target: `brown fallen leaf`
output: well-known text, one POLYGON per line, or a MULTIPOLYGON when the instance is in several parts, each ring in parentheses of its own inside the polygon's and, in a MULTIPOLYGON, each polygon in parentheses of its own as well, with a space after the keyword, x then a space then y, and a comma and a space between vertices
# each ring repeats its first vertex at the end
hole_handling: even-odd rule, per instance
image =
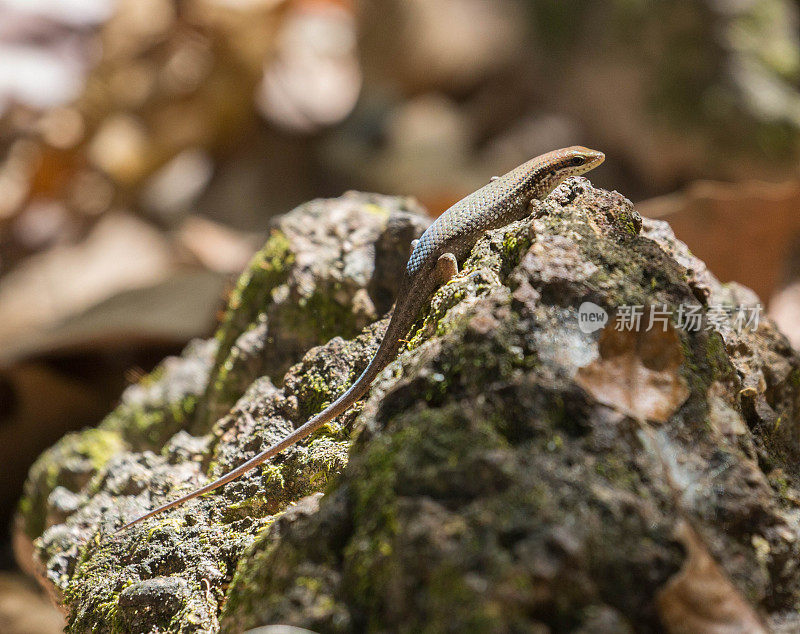
POLYGON ((53 326, 125 290, 147 287, 165 281, 180 270, 180 264, 175 257, 173 244, 153 226, 130 213, 118 212, 105 215, 79 244, 58 245, 25 261, 0 279, 0 351, 16 344, 20 336, 53 326))
MULTIPOLYGON (((678 336, 670 321, 663 325, 659 323, 652 328, 643 330, 617 330, 613 319, 601 332, 599 342, 600 357, 590 364, 579 369, 576 375, 576 382, 600 402, 637 419, 664 422, 685 402, 689 395, 687 384, 679 372, 684 357, 678 336)), ((641 322, 643 329, 648 322, 646 313, 641 322)))
POLYGON ((659 592, 657 598, 657 608, 662 623, 669 634, 766 634, 767 630, 752 607, 744 599, 709 553, 701 538, 685 520, 681 520, 676 529, 677 536, 686 549, 687 557, 681 570, 673 576, 659 592))

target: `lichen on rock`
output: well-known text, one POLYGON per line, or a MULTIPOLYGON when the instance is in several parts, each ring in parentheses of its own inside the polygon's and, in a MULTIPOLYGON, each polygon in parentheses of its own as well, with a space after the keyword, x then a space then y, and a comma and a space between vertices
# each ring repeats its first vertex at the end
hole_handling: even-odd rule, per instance
MULTIPOLYGON (((405 200, 361 195, 311 203, 282 218, 236 289, 205 365, 207 381, 171 392, 169 411, 191 396, 196 404, 168 417, 163 434, 153 425, 102 426, 113 440, 80 482, 56 477, 75 454, 67 438, 33 468, 22 513, 44 583, 57 590, 73 631, 240 631, 270 623, 292 624, 318 631, 513 631, 660 632, 656 596, 681 568, 685 554, 674 535, 677 520, 688 521, 745 602, 778 623, 790 617, 800 596, 797 458, 800 359, 767 320, 755 330, 679 329, 658 344, 672 346, 672 363, 642 373, 655 390, 663 372, 682 390, 653 421, 645 408, 621 407, 580 384, 577 373, 601 359, 600 333, 580 329, 576 310, 586 300, 613 312, 622 305, 687 306, 733 305, 754 300, 741 287, 722 285, 676 240, 666 224, 642 219, 624 196, 592 188, 586 178, 569 179, 525 219, 482 236, 456 277, 434 295, 397 360, 378 377, 364 402, 277 458, 212 494, 195 500, 113 537, 110 533, 120 522, 224 473, 298 425, 346 389, 375 352, 410 240, 425 226, 405 200)), ((651 349, 635 363, 659 365, 651 349)))

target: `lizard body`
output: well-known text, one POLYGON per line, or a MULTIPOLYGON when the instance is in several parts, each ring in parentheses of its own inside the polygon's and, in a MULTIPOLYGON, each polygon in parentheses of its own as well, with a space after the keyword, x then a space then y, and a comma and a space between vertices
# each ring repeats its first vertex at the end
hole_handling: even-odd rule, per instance
POLYGON ((548 153, 530 160, 503 176, 493 178, 490 183, 455 204, 435 220, 415 243, 400 285, 395 307, 383 339, 367 367, 351 387, 326 408, 281 440, 216 480, 180 498, 159 507, 125 524, 118 532, 162 512, 215 489, 233 480, 309 435, 328 422, 343 413, 363 396, 378 373, 394 359, 406 335, 435 290, 457 273, 459 260, 465 257, 485 231, 505 226, 527 216, 531 200, 544 198, 567 177, 584 173, 603 162, 604 154, 577 145, 548 153))

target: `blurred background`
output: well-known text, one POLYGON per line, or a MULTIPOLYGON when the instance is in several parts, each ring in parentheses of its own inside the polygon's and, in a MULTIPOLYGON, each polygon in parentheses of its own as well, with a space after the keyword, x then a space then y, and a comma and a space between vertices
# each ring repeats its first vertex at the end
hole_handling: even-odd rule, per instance
POLYGON ((608 161, 590 177, 596 185, 617 190, 633 200, 643 214, 664 218, 722 281, 737 280, 754 289, 795 346, 800 346, 800 41, 797 0, 363 0, 0 0, 0 475, 0 632, 60 632, 59 618, 12 569, 7 526, 26 471, 38 453, 69 430, 95 423, 112 408, 123 387, 194 337, 210 335, 231 280, 264 239, 271 217, 313 197, 336 196, 349 189, 417 196, 433 216, 497 175, 546 150, 579 143, 606 151, 608 161))

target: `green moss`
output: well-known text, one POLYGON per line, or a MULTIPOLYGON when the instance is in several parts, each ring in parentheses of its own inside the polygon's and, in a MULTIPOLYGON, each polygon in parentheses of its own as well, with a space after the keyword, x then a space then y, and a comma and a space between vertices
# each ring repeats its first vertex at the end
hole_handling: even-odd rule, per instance
POLYGON ((278 465, 271 463, 261 467, 262 476, 264 480, 270 488, 276 488, 283 490, 286 485, 282 470, 278 465))
POLYGON ((329 379, 315 370, 310 368, 303 376, 297 387, 295 394, 302 405, 301 410, 305 418, 321 411, 337 397, 339 392, 330 384, 329 379))
POLYGON ((787 499, 791 490, 791 482, 784 472, 779 469, 773 469, 768 475, 768 479, 770 484, 780 497, 784 505, 788 507, 792 507, 796 506, 796 502, 789 502, 787 499))
POLYGON ((230 295, 225 315, 216 335, 219 345, 218 359, 224 358, 237 337, 258 313, 274 287, 283 281, 294 261, 294 255, 291 251, 288 239, 281 231, 273 230, 265 245, 253 257, 245 272, 240 276, 234 289, 230 295))
POLYGON ((732 370, 731 363, 725 348, 725 343, 720 333, 712 332, 708 337, 706 344, 706 360, 709 366, 712 380, 720 379, 731 374, 732 370))
POLYGON ((617 488, 629 490, 640 494, 640 477, 634 467, 618 454, 613 454, 609 453, 599 458, 595 464, 595 472, 608 481, 617 488))
MULTIPOLYGON (((280 514, 290 505, 307 495, 323 490, 331 480, 346 464, 350 441, 340 425, 332 424, 322 427, 313 434, 310 439, 284 455, 282 460, 276 463, 270 463, 261 468, 261 480, 258 493, 235 504, 229 505, 224 509, 224 521, 228 523, 247 517, 254 518, 263 518, 280 514)), ((218 467, 208 472, 214 474, 218 467)))
POLYGON ((357 604, 369 614, 381 614, 380 597, 385 596, 402 566, 403 549, 396 549, 395 544, 400 529, 398 487, 413 491, 417 487, 431 487, 416 490, 417 494, 428 494, 436 498, 447 497, 448 492, 436 489, 458 479, 454 477, 438 480, 431 476, 445 464, 448 471, 469 470, 469 457, 477 450, 484 451, 508 446, 506 441, 487 417, 474 413, 467 414, 461 405, 452 404, 439 408, 399 414, 395 420, 396 429, 372 439, 369 445, 351 461, 350 483, 353 507, 353 523, 357 530, 345 551, 346 586, 357 604))
POLYGON ((326 341, 336 336, 340 336, 346 339, 350 339, 356 336, 360 330, 351 306, 341 304, 334 299, 337 295, 338 288, 334 287, 330 289, 319 289, 312 295, 299 301, 294 310, 288 311, 282 321, 286 326, 290 326, 296 333, 308 333, 307 338, 316 341, 326 341))
MULTIPOLYGON (((471 292, 464 279, 457 279, 450 282, 438 290, 432 302, 430 310, 426 313, 419 327, 410 331, 415 334, 410 336, 406 346, 408 350, 414 350, 431 337, 430 333, 434 332, 436 336, 443 336, 458 326, 455 320, 445 320, 446 316, 451 309, 461 303, 471 292)), ((475 289, 476 294, 488 288, 489 284, 479 284, 480 288, 475 289)))
POLYGON ((516 267, 533 242, 528 231, 521 232, 519 231, 509 231, 504 237, 502 244, 503 267, 505 273, 516 267))
POLYGON ((726 353, 724 341, 719 333, 712 331, 702 331, 695 333, 688 333, 679 330, 684 356, 682 370, 694 393, 704 397, 711 384, 717 381, 724 381, 732 376, 733 368, 726 353))
POLYGON ((227 505, 224 509, 223 516, 223 521, 229 523, 248 517, 253 518, 262 518, 275 512, 276 500, 271 495, 269 503, 265 498, 269 496, 260 495, 244 499, 236 503, 227 505))
POLYGON ((215 335, 218 342, 217 355, 211 372, 207 397, 211 402, 232 405, 241 394, 235 392, 231 393, 228 387, 232 382, 230 373, 234 365, 234 360, 231 356, 231 351, 237 338, 257 321, 257 317, 269 300, 273 289, 283 282, 287 277, 295 258, 288 239, 281 231, 274 230, 260 251, 256 253, 244 273, 240 276, 234 289, 231 293, 223 319, 215 335))
MULTIPOLYGON (((186 367, 175 360, 162 364, 144 378, 123 397, 123 401, 97 428, 66 436, 54 447, 43 454, 31 469, 26 486, 26 493, 20 505, 20 512, 28 535, 32 538, 40 536, 46 527, 47 498, 55 487, 62 486, 74 492, 83 491, 92 496, 103 483, 99 473, 113 455, 126 451, 148 449, 158 451, 166 440, 178 430, 186 426, 194 413, 198 398, 197 393, 186 393, 201 384, 204 377, 201 363, 203 348, 187 348, 187 362, 197 364, 196 375, 186 382, 184 393, 168 388, 167 383, 174 380, 174 374, 168 369, 176 366, 179 375, 186 367)), ((123 627, 116 621, 116 598, 105 597, 97 602, 98 619, 121 632, 123 627)), ((97 575, 93 579, 98 582, 103 576, 97 575)))
MULTIPOLYGON (((447 347, 437 359, 435 372, 424 378, 426 403, 436 406, 457 395, 512 379, 521 371, 529 371, 536 366, 536 357, 517 346, 517 317, 512 314, 492 332, 479 338, 464 333, 469 329, 471 316, 465 315, 459 319, 450 319, 449 336, 461 342, 457 348, 447 347)), ((563 406, 561 413, 554 411, 553 415, 563 415, 563 406)))
POLYGON ((161 534, 167 529, 171 529, 176 533, 186 526, 185 522, 177 517, 166 515, 162 515, 163 519, 159 520, 156 524, 150 527, 147 533, 147 541, 150 541, 161 534))
POLYGON ((554 434, 551 439, 547 442, 546 447, 547 451, 552 452, 559 452, 564 446, 564 441, 563 437, 559 434, 554 434))
POLYGON ((616 218, 612 221, 617 231, 598 236, 588 223, 568 220, 570 226, 553 229, 557 233, 575 232, 583 238, 576 241, 585 259, 595 264, 597 269, 588 280, 588 285, 597 293, 604 297, 606 306, 633 306, 653 304, 675 305, 693 299, 683 277, 684 271, 653 242, 638 235, 641 218, 633 211, 634 220, 616 218), (631 243, 620 249, 619 241, 631 243))
POLYGON ((123 449, 123 445, 117 435, 101 429, 90 429, 80 432, 72 445, 74 452, 89 459, 96 470, 102 468, 111 457, 123 449))
POLYGON ((129 583, 121 581, 111 585, 110 580, 118 576, 112 573, 116 562, 113 545, 99 546, 96 542, 85 545, 81 550, 81 557, 64 592, 64 604, 72 607, 68 617, 68 631, 75 632, 105 631, 116 634, 126 631, 119 612, 119 594, 129 583), (87 596, 87 588, 91 588, 92 592, 87 596))
MULTIPOLYGON (((429 594, 426 601, 428 626, 431 632, 452 631, 453 624, 458 624, 458 630, 468 632, 495 632, 508 631, 509 614, 507 607, 489 599, 468 582, 463 570, 446 563, 437 567, 433 572, 427 589, 429 594)), ((524 587, 519 589, 525 591, 524 587)))
POLYGON ((193 419, 198 403, 198 395, 189 394, 174 402, 128 403, 124 402, 100 423, 100 429, 118 432, 131 447, 138 450, 149 450, 158 452, 166 441, 178 431, 186 428, 193 419))
POLYGON ((32 538, 38 537, 45 529, 48 496, 58 486, 62 486, 76 492, 85 482, 85 478, 76 479, 74 475, 63 469, 60 465, 68 465, 76 459, 89 461, 88 467, 95 472, 101 469, 113 455, 124 450, 127 446, 118 433, 101 429, 89 429, 64 436, 54 447, 44 452, 31 467, 25 487, 25 493, 19 505, 19 511, 23 520, 26 534, 32 538))
POLYGON ((639 235, 642 227, 642 218, 638 212, 632 207, 620 205, 614 212, 608 216, 619 235, 623 239, 635 238, 639 235))
MULTIPOLYGON (((238 630, 257 625, 254 621, 266 605, 279 603, 292 589, 273 591, 278 576, 272 569, 271 561, 280 545, 266 528, 272 524, 288 506, 308 495, 326 487, 347 462, 347 454, 350 444, 349 440, 336 440, 320 430, 306 446, 300 446, 288 452, 280 463, 269 465, 262 470, 263 484, 258 495, 228 509, 225 519, 230 522, 244 516, 268 518, 250 550, 239 559, 221 616, 224 629, 238 630)), ((318 578, 300 574, 294 581, 294 588, 302 589, 304 598, 313 595, 310 610, 317 615, 331 613, 337 611, 337 601, 318 578)), ((301 562, 285 549, 280 549, 281 569, 290 560, 289 570, 296 570, 301 562)), ((342 434, 341 428, 331 431, 334 436, 342 434)))
POLYGON ((792 370, 787 379, 790 386, 796 389, 800 389, 800 368, 796 368, 792 370))
POLYGON ((364 210, 384 218, 388 217, 390 213, 389 210, 384 207, 374 203, 367 203, 363 205, 364 210))
MULTIPOLYGON (((254 625, 253 616, 258 614, 265 602, 270 603, 276 601, 269 592, 270 576, 265 577, 264 571, 270 569, 270 563, 280 545, 269 530, 265 530, 256 539, 250 547, 243 555, 234 573, 220 619, 227 619, 229 627, 234 619, 238 621, 235 630, 243 630, 254 625)), ((282 549, 281 553, 284 557, 281 564, 294 569, 300 562, 299 556, 294 558, 295 551, 288 549, 282 549)))

